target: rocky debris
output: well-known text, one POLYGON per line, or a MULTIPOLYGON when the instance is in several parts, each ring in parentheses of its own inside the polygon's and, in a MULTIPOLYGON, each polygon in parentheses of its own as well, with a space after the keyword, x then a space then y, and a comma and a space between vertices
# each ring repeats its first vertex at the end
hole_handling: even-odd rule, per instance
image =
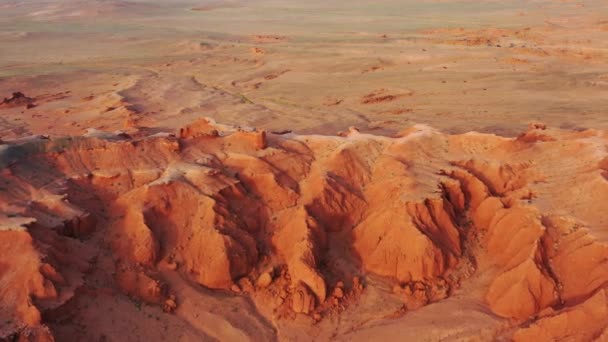
POLYGON ((266 54, 266 50, 263 49, 258 47, 252 47, 250 50, 251 53, 257 55, 262 55, 266 54))
POLYGON ((288 41, 288 38, 284 36, 274 35, 253 35, 253 40, 258 43, 275 43, 284 42, 288 41))
POLYGON ((165 300, 165 301, 163 304, 163 311, 169 313, 173 312, 177 307, 175 296, 171 295, 165 300))
POLYGON ((166 291, 167 291, 166 286, 159 281, 146 274, 142 271, 129 268, 126 267, 120 268, 116 274, 116 280, 118 284, 126 294, 140 299, 149 303, 159 303, 157 304, 165 303, 168 298, 166 291))
POLYGON ((0 103, 0 108, 26 107, 28 109, 35 107, 35 99, 27 96, 21 92, 13 92, 12 96, 8 98, 5 97, 0 103))
POLYGON ((272 276, 270 272, 264 272, 266 273, 262 273, 258 278, 256 282, 256 286, 259 288, 265 288, 269 286, 272 282, 273 280, 272 276))
POLYGON ((311 313, 314 309, 316 304, 315 301, 315 295, 313 295, 306 285, 300 282, 295 288, 293 292, 292 299, 292 308, 294 312, 299 313, 307 314, 311 313))
POLYGON ((393 286, 393 293, 394 293, 402 297, 406 310, 415 310, 427 304, 439 301, 448 297, 450 288, 449 283, 443 279, 438 279, 434 281, 424 282, 413 282, 402 284, 397 284, 393 286))
POLYGON ((240 290, 238 292, 243 291, 241 292, 250 293, 254 291, 254 287, 250 279, 246 277, 244 277, 238 280, 238 286, 240 290))
POLYGON ((200 119, 185 127, 180 129, 179 133, 179 137, 183 139, 205 136, 215 137, 219 134, 216 128, 209 120, 205 119, 200 119))
POLYGON ((287 134, 292 133, 292 130, 286 129, 284 130, 273 131, 270 133, 277 135, 283 135, 287 134))
POLYGON ((545 123, 539 122, 531 122, 528 126, 528 130, 545 130, 547 129, 547 125, 545 123))
POLYGON ((404 92, 391 94, 388 89, 379 89, 365 95, 361 99, 360 104, 380 104, 394 101, 404 97, 412 96, 414 94, 413 91, 404 92))

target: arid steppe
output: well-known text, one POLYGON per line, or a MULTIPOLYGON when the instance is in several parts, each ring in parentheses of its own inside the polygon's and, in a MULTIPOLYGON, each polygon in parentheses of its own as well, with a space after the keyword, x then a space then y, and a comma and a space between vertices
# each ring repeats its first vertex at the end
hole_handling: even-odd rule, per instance
POLYGON ((607 127, 608 41, 607 4, 602 1, 446 1, 262 1, 197 3, 100 1, 56 1, 24 1, 4 3, 0 20, 0 93, 7 97, 17 90, 36 99, 36 108, 3 110, 1 132, 4 137, 34 134, 76 134, 87 128, 122 129, 136 122, 138 126, 162 129, 178 127, 202 115, 226 123, 278 130, 290 129, 300 133, 330 134, 356 125, 360 130, 391 134, 413 123, 427 124, 450 134, 477 131, 514 137, 532 121, 542 121, 551 126, 571 129, 607 127))

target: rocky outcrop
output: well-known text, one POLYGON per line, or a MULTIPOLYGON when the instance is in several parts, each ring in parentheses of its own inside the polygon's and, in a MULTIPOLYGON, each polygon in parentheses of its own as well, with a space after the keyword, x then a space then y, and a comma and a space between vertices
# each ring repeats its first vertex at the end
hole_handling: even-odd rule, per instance
POLYGON ((475 134, 451 136, 418 125, 394 138, 366 135, 354 129, 340 137, 275 134, 244 128, 224 126, 202 119, 176 133, 137 137, 99 132, 88 136, 6 142, 1 152, 3 180, 0 184, 0 301, 3 307, 1 337, 22 335, 52 338, 41 313, 61 306, 83 285, 87 269, 98 268, 94 256, 104 256, 113 269, 111 288, 171 312, 180 306, 179 294, 174 294, 164 277, 173 273, 205 287, 249 295, 266 291, 277 298, 274 311, 308 315, 317 322, 327 310, 340 310, 366 292, 365 276, 380 276, 403 301, 404 310, 414 310, 446 298, 475 272, 486 281, 480 298, 495 315, 510 319, 516 339, 525 340, 533 336, 562 339, 580 326, 598 335, 607 327, 601 321, 608 271, 606 267, 607 245, 593 234, 594 229, 605 229, 603 213, 586 209, 581 203, 593 204, 606 199, 605 156, 596 153, 606 137, 596 132, 572 132, 543 129, 542 134, 552 139, 508 138, 475 134), (574 183, 554 172, 560 150, 577 151, 583 170, 574 183), (562 194, 560 188, 587 187, 573 199, 562 194))

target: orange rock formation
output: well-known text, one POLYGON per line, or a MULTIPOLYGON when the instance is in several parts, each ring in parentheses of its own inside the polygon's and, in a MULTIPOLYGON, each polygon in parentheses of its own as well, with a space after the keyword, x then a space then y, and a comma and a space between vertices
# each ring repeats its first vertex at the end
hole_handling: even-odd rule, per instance
POLYGON ((185 300, 166 283, 172 273, 207 288, 250 294, 274 290, 278 301, 257 304, 309 315, 317 322, 327 310, 355 303, 366 286, 365 277, 377 276, 394 285, 394 292, 403 298, 405 311, 445 299, 476 273, 484 278, 483 300, 494 315, 505 318, 510 328, 498 333, 520 341, 563 339, 580 330, 582 340, 605 336, 608 323, 607 304, 608 258, 606 202, 608 198, 607 164, 608 136, 600 131, 571 132, 535 125, 519 137, 511 139, 481 134, 446 135, 425 126, 415 126, 394 137, 372 136, 353 129, 343 137, 281 134, 224 126, 202 119, 174 134, 102 134, 54 139, 33 138, 4 142, 0 147, 0 338, 20 337, 26 340, 52 340, 53 333, 45 324, 44 313, 64 305, 77 292, 91 287, 85 284, 89 268, 102 267, 96 259, 108 254, 114 269, 111 288, 171 312, 185 300))

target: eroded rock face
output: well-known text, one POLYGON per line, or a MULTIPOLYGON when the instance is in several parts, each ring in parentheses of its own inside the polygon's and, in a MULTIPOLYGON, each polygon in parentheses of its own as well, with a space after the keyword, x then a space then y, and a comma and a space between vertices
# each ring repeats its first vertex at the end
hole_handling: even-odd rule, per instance
POLYGON ((529 326, 518 330, 513 337, 513 341, 528 341, 532 339, 547 341, 571 338, 575 336, 579 340, 601 340, 607 337, 606 330, 606 322, 608 315, 608 304, 606 290, 604 289, 599 291, 590 298, 578 305, 555 312, 541 318, 529 326))
POLYGON ((513 207, 508 209, 499 210, 490 224, 488 234, 488 254, 495 265, 501 270, 502 274, 498 275, 491 284, 486 297, 495 313, 505 317, 525 318, 557 302, 556 289, 557 285, 544 264, 545 260, 544 252, 540 246, 540 241, 546 230, 541 224, 539 214, 534 210, 524 207, 513 207))
POLYGON ((97 253, 109 254, 114 268, 114 286, 125 294, 172 311, 180 302, 159 272, 177 272, 181 277, 205 287, 249 294, 259 291, 275 291, 279 304, 294 312, 320 319, 320 311, 332 305, 345 305, 366 291, 360 275, 378 275, 395 284, 394 292, 403 298, 404 308, 410 311, 443 299, 476 271, 489 280, 482 299, 494 314, 519 322, 553 310, 527 327, 517 331, 515 337, 524 340, 532 336, 560 338, 579 325, 597 331, 607 328, 605 322, 589 325, 586 318, 603 317, 604 293, 608 279, 608 245, 594 236, 594 230, 605 230, 606 214, 597 210, 608 198, 608 184, 604 174, 606 138, 602 133, 557 131, 535 127, 515 140, 480 134, 449 136, 425 127, 413 127, 394 138, 365 135, 353 129, 343 137, 283 135, 219 125, 209 120, 201 120, 173 135, 137 136, 102 134, 86 137, 8 142, 0 153, 0 245, 0 298, 4 317, 0 336, 53 336, 43 323, 41 312, 64 304, 80 286, 97 253), (566 154, 575 153, 583 171, 567 179, 555 171, 566 154), (563 193, 576 186, 587 190, 575 197, 563 193), (555 327, 565 317, 575 317, 568 327, 555 327), (325 262, 337 254, 344 268, 325 262), (102 245, 94 244, 91 235, 102 236, 102 245), (353 282, 335 281, 336 274, 353 282), (579 206, 586 202, 592 210, 579 206))

